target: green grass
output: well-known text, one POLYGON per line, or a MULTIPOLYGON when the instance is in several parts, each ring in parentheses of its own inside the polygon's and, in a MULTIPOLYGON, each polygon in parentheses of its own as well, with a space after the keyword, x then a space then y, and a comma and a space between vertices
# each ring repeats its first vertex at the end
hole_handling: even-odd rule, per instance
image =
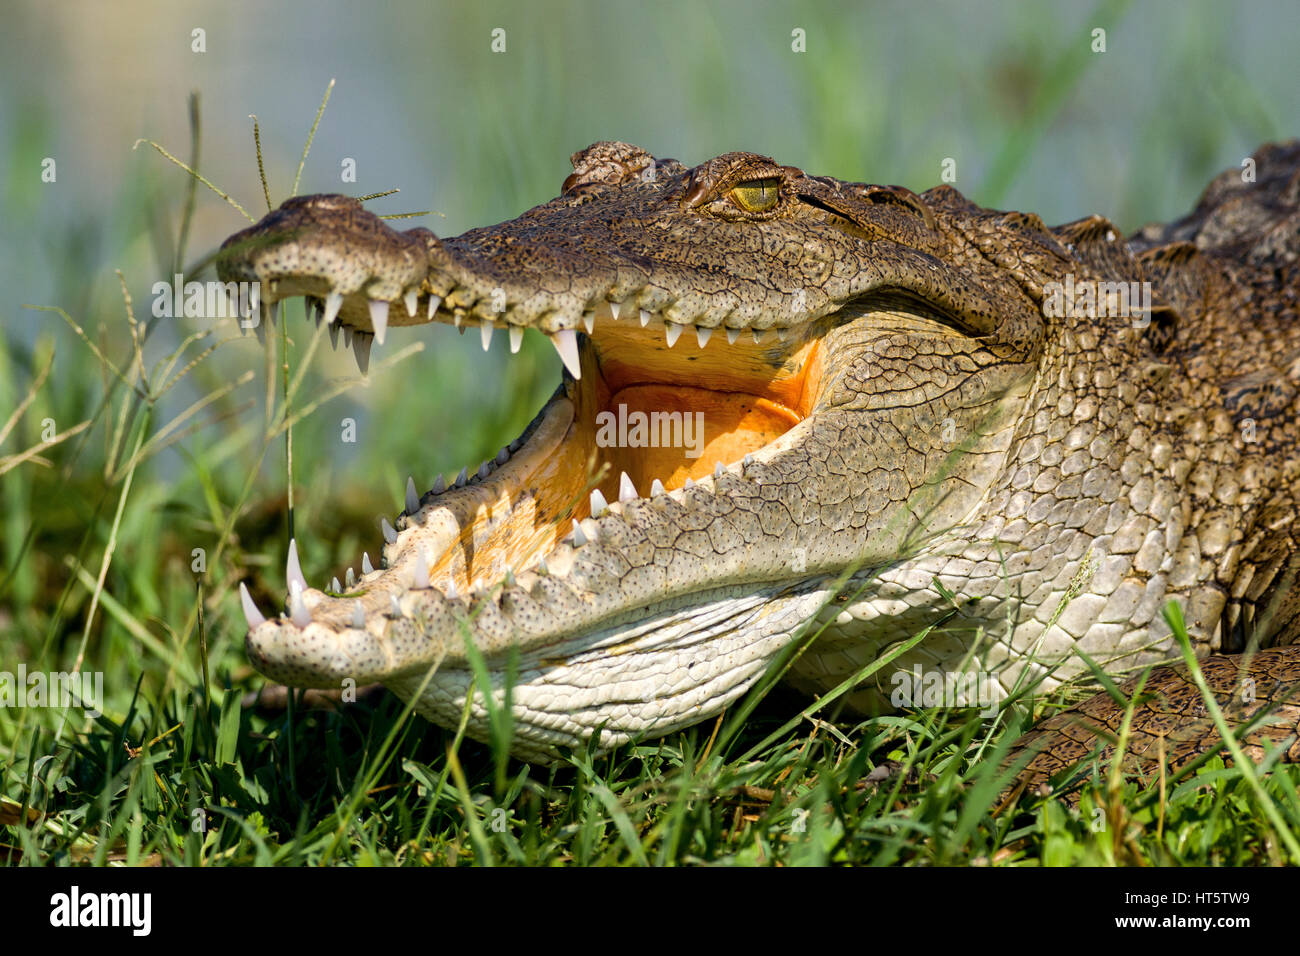
MULTIPOLYGON (((1285 834, 1300 830, 1293 768, 1259 777, 1215 758, 1179 782, 1118 780, 1106 767, 1085 767, 1088 784, 1077 809, 1056 798, 1024 797, 1011 812, 991 812, 1003 782, 999 759, 1021 727, 1080 694, 1076 687, 1007 705, 992 722, 962 710, 924 710, 855 721, 765 682, 721 720, 597 757, 579 753, 555 769, 520 764, 500 751, 427 725, 387 693, 330 712, 291 706, 271 715, 241 705, 263 682, 242 656, 243 620, 234 588, 246 579, 263 608, 280 606, 277 582, 292 521, 309 579, 324 580, 377 541, 375 515, 393 513, 414 451, 437 441, 441 463, 478 461, 523 427, 559 375, 551 350, 530 338, 510 369, 514 390, 484 388, 441 337, 396 339, 371 368, 403 385, 369 391, 315 340, 295 303, 266 351, 225 323, 206 328, 160 323, 122 299, 110 309, 88 291, 85 250, 70 237, 60 253, 60 286, 79 290, 69 311, 24 314, 51 323, 33 340, 0 336, 0 419, 0 480, 0 637, 6 669, 103 671, 107 701, 99 719, 47 708, 0 708, 0 860, 24 864, 524 864, 1223 865, 1297 862, 1285 834), (440 397, 411 410, 413 390, 401 377, 422 345, 417 383, 441 381, 440 397), (339 423, 354 416, 366 437, 360 448, 339 444, 339 423), (360 457, 393 465, 355 474, 360 457), (285 470, 290 430, 295 466, 285 470)), ((1080 58, 1038 58, 1027 44, 1023 68, 1042 92, 1004 136, 984 188, 1001 202, 1029 150, 1047 135, 1080 71, 1080 58)), ((152 260, 163 275, 185 262, 194 203, 215 202, 188 181, 176 192, 138 190, 123 199, 132 221, 151 222, 152 260)), ((864 165, 858 147, 888 124, 871 100, 838 122, 809 122, 808 154, 840 158, 823 171, 853 174, 864 165)), ((838 82, 863 60, 858 50, 834 46, 807 88, 804 113, 839 96, 838 82)), ((1169 177, 1163 161, 1141 167, 1120 204, 1129 211, 1169 177)), ((917 186, 933 182, 933 143, 916 151, 917 186)), ((530 148, 488 151, 506 164, 543 151, 530 148)), ((1195 159, 1207 168, 1217 134, 1207 130, 1195 159)), ((202 156, 197 124, 187 157, 202 156)))

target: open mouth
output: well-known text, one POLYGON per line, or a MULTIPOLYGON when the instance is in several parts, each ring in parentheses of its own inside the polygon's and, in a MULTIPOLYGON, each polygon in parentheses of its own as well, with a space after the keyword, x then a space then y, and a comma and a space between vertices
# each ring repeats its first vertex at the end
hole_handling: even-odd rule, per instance
MULTIPOLYGON (((452 596, 491 587, 524 574, 565 573, 576 548, 596 537, 595 519, 638 498, 654 500, 779 449, 781 438, 806 417, 817 402, 822 383, 821 340, 827 320, 766 332, 678 325, 628 303, 610 303, 584 316, 585 333, 571 328, 549 334, 565 365, 562 385, 518 439, 472 473, 467 467, 451 482, 441 478, 421 497, 409 482, 405 508, 392 525, 385 524, 384 570, 376 570, 365 557, 360 580, 349 570, 344 587, 334 581, 334 596, 351 597, 394 576, 403 588, 435 587, 452 596)), ((486 349, 501 325, 435 302, 435 320, 457 325, 477 325, 486 349)), ((523 327, 507 325, 512 352, 519 348, 523 327)))

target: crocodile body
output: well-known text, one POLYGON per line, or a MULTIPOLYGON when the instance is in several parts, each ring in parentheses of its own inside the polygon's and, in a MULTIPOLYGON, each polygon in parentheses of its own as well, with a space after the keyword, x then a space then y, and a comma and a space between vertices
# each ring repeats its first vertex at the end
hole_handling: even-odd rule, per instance
MULTIPOLYGON (((1177 600, 1198 654, 1234 654, 1297 639, 1300 609, 1293 587, 1300 460, 1300 316, 1300 142, 1261 147, 1251 179, 1232 169, 1216 179, 1187 218, 1126 237, 1098 215, 1050 229, 1035 215, 982 209, 946 185, 924 192, 817 177, 750 153, 730 153, 693 168, 621 143, 599 143, 575 155, 560 197, 501 224, 444 240, 421 228, 397 233, 346 196, 295 198, 222 246, 221 279, 260 281, 263 303, 304 294, 366 359, 390 326, 435 321, 477 328, 486 349, 495 329, 515 349, 528 328, 550 337, 566 367, 561 386, 523 434, 492 461, 420 496, 409 483, 405 510, 388 527, 381 563, 324 591, 307 585, 291 552, 287 612, 267 621, 245 596, 250 660, 268 677, 302 687, 381 681, 444 727, 459 724, 473 677, 467 642, 483 654, 499 700, 513 667, 514 752, 551 761, 559 748, 651 737, 712 717, 738 697, 799 635, 820 634, 789 673, 796 686, 821 693, 928 627, 926 638, 850 695, 866 712, 897 704, 895 673, 980 674, 999 696, 1028 679, 1049 688, 1084 671, 1077 650, 1119 675, 1178 656, 1161 609, 1177 600)), ((1259 707, 1281 698, 1300 673, 1298 648, 1284 646, 1253 659, 1217 658, 1206 670, 1226 702, 1244 674, 1259 676, 1259 707)), ((1215 745, 1195 707, 1182 702, 1136 722, 1135 742, 1164 740, 1174 711, 1189 753, 1215 745)), ((1032 773, 1050 774, 1077 743, 1069 718, 1040 730, 1032 773)), ((487 737, 486 713, 479 698, 469 704, 469 733, 487 737)), ((1181 670, 1162 668, 1151 686, 1178 688, 1181 670)), ((1099 698, 1083 716, 1104 726, 1113 714, 1099 698)))

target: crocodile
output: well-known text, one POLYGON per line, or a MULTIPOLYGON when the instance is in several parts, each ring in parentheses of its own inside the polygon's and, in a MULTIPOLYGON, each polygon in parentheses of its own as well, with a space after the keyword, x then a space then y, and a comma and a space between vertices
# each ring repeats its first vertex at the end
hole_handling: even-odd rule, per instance
MULTIPOLYGON (((1234 724, 1272 706, 1281 715, 1254 728, 1253 753, 1294 743, 1300 712, 1286 701, 1300 674, 1300 598, 1292 587, 1297 565, 1300 194, 1300 141, 1268 145, 1212 181, 1189 216, 1126 235, 1099 214, 1049 229, 1038 215, 981 208, 948 184, 924 191, 817 176, 750 152, 730 152, 693 167, 624 143, 600 142, 575 154, 559 196, 512 220, 445 239, 422 227, 398 232, 346 195, 297 196, 224 243, 217 258, 222 282, 255 282, 262 314, 295 295, 366 363, 392 327, 435 322, 478 331, 483 348, 544 334, 561 357, 561 384, 523 433, 493 458, 421 493, 409 478, 403 512, 382 522, 382 554, 324 588, 309 586, 290 541, 285 611, 266 618, 241 584, 249 660, 269 679, 304 688, 382 682, 432 722, 488 740, 490 712, 473 688, 476 660, 486 671, 497 707, 510 701, 513 754, 552 763, 567 750, 649 739, 719 715, 797 640, 812 640, 785 672, 795 688, 823 694, 891 653, 897 656, 844 697, 862 713, 899 707, 900 674, 1004 697, 1029 683, 1046 691, 1087 674, 1089 660, 1113 676, 1152 671, 1128 737, 1134 754, 1190 756, 1221 745, 1190 680, 1164 609, 1177 601, 1194 651, 1234 724)), ((1105 692, 1032 733, 1028 780, 1044 781, 1125 715, 1105 692)))

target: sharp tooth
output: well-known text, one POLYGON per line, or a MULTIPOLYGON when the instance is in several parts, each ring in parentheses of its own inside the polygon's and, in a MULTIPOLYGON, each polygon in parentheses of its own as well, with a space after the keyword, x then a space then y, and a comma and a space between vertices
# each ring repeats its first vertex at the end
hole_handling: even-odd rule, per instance
POLYGON ((740 333, 740 329, 726 328, 726 334, 727 340, 729 345, 734 345, 738 338, 740 333))
POLYGON ((583 312, 582 321, 589 335, 593 333, 594 329, 595 315, 594 311, 590 311, 583 312))
POLYGON ((352 327, 346 325, 342 327, 342 339, 345 348, 351 348, 353 343, 354 333, 352 327))
POLYGON ((339 313, 344 298, 342 294, 335 291, 330 293, 325 297, 324 304, 324 321, 328 324, 333 325, 339 313))
POLYGON ((294 581, 290 585, 289 608, 291 621, 299 628, 303 628, 311 624, 311 616, 303 600, 302 593, 303 589, 298 582, 294 581))
POLYGON ((345 583, 348 589, 350 589, 355 586, 356 577, 353 568, 349 567, 345 574, 345 583))
POLYGON ((504 577, 504 583, 506 587, 514 587, 516 584, 516 579, 512 569, 507 567, 504 577))
POLYGON ((464 331, 462 327, 463 316, 458 312, 453 314, 453 320, 455 328, 461 331, 462 335, 464 331))
POLYGON ((412 584, 415 589, 423 589, 429 587, 429 571, 424 549, 420 548, 417 552, 415 563, 412 570, 412 584))
POLYGON ((319 300, 312 297, 308 297, 305 299, 308 317, 312 319, 318 329, 321 322, 320 310, 321 306, 319 300))
POLYGON ((539 558, 535 568, 536 573, 543 576, 549 575, 549 569, 544 558, 539 558))
POLYGON ((436 495, 441 494, 446 490, 446 482, 443 474, 439 473, 433 485, 432 493, 436 495))
POLYGON ((674 346, 682 331, 684 326, 669 322, 665 322, 665 329, 667 345, 670 349, 674 346))
POLYGON ((703 348, 708 341, 713 331, 711 328, 699 327, 697 325, 696 330, 697 340, 699 347, 703 348))
POLYGON ((332 349, 337 350, 338 344, 340 326, 337 324, 331 324, 328 326, 332 349))
POLYGON ((342 593, 342 589, 339 581, 337 577, 333 577, 331 580, 331 591, 336 594, 342 593))
POLYGON ((665 490, 661 481, 657 477, 652 481, 651 488, 651 496, 658 496, 663 494, 665 490))
POLYGON ((783 328, 777 328, 776 333, 778 341, 782 342, 786 341, 787 335, 787 329, 783 328))
POLYGON ((458 596, 458 591, 454 578, 449 583, 445 591, 445 595, 447 599, 452 600, 456 599, 458 596))
POLYGON ((559 354, 564 365, 574 379, 580 379, 581 371, 575 330, 567 329, 555 333, 551 337, 552 343, 559 354))
POLYGON ((240 588, 240 597, 242 607, 249 629, 252 630, 263 624, 266 620, 251 597, 245 584, 241 581, 240 588))
POLYGON ((649 323, 651 315, 647 310, 641 309, 639 313, 639 319, 641 327, 646 327, 649 323))
POLYGON ((489 350, 495 326, 493 320, 481 320, 480 327, 480 331, 482 348, 485 352, 489 350))
POLYGON ((715 465, 714 473, 713 474, 715 478, 719 478, 724 474, 726 470, 722 462, 718 461, 715 465))
POLYGON ((413 477, 408 476, 408 480, 405 493, 405 501, 406 511, 408 515, 413 515, 420 509, 420 499, 414 484, 413 477))
POLYGON ((620 477, 619 501, 626 502, 634 500, 639 497, 632 481, 625 471, 620 477))
POLYGON ((752 454, 747 453, 743 458, 742 465, 745 467, 751 466, 754 460, 752 454))
POLYGON ((391 545, 396 543, 398 539, 397 531, 393 527, 386 518, 381 518, 381 529, 386 542, 391 545))
POLYGON ((573 547, 577 548, 581 547, 587 543, 587 539, 578 521, 574 519, 572 533, 573 547))
POLYGON ((372 299, 369 303, 370 316, 375 336, 381 346, 385 340, 388 321, 389 302, 385 301, 372 299))
POLYGON ((432 320, 442 300, 440 296, 430 295, 428 300, 427 313, 427 318, 432 320))
POLYGON ((351 625, 354 629, 364 629, 365 625, 365 611, 362 603, 359 599, 354 601, 352 614, 351 625))
POLYGON ((755 328, 751 330, 752 337, 755 344, 760 344, 763 334, 759 329, 755 328))
POLYGON ((308 588, 308 584, 302 572, 296 545, 296 539, 291 539, 289 546, 286 568, 286 581, 291 588, 296 582, 304 592, 308 588))
POLYGON ((357 331, 353 338, 353 348, 355 357, 359 370, 363 375, 367 374, 372 344, 374 340, 374 336, 357 331))
POLYGON ((695 487, 695 482, 689 477, 687 477, 683 485, 683 489, 690 489, 695 487))
POLYGON ((475 475, 480 479, 484 479, 492 472, 488 461, 486 459, 480 466, 475 475))
POLYGON ((612 319, 617 320, 621 309, 621 304, 612 300, 607 303, 609 308, 612 319))
POLYGON ((407 310, 410 317, 415 317, 418 304, 418 290, 413 288, 406 292, 404 299, 407 310))
POLYGON ((590 511, 592 516, 597 517, 601 516, 608 510, 608 503, 599 489, 593 489, 590 494, 590 511))
POLYGON ((501 465, 509 461, 510 453, 506 447, 503 447, 498 453, 495 460, 498 465, 501 465))
POLYGON ((453 487, 460 488, 462 487, 467 483, 468 477, 467 465, 460 470, 453 487))
POLYGON ((396 595, 390 593, 389 597, 390 603, 390 613, 395 617, 399 617, 403 616, 401 606, 396 595))
POLYGON ((583 530, 586 538, 588 542, 592 543, 596 542, 598 535, 598 526, 594 520, 590 519, 586 519, 586 524, 583 530))
POLYGON ((250 312, 258 310, 261 301, 260 282, 254 282, 250 288, 249 300, 250 312))
POLYGON ((369 557, 368 552, 363 552, 363 556, 361 564, 361 567, 363 575, 373 573, 374 568, 369 557))
POLYGON ((509 345, 511 354, 517 354, 521 346, 524 330, 522 326, 511 325, 508 332, 509 336, 509 345))

